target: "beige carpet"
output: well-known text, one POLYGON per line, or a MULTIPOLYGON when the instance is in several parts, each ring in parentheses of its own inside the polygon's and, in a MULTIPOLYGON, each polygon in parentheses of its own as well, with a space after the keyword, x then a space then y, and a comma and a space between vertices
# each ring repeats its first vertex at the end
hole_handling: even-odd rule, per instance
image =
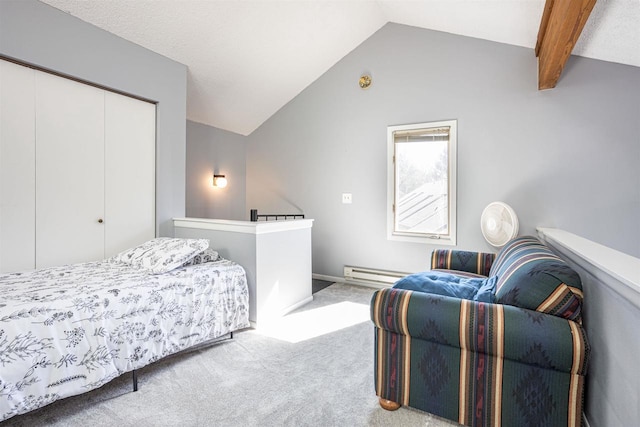
POLYGON ((131 392, 131 375, 127 374, 92 392, 59 401, 31 413, 9 419, 1 426, 132 426, 423 426, 448 427, 456 424, 410 408, 389 412, 379 407, 373 384, 373 326, 369 319, 369 303, 373 289, 340 284, 335 284, 315 294, 314 301, 286 317, 275 327, 263 331, 249 330, 235 333, 233 340, 171 357, 139 370, 139 392, 131 392))

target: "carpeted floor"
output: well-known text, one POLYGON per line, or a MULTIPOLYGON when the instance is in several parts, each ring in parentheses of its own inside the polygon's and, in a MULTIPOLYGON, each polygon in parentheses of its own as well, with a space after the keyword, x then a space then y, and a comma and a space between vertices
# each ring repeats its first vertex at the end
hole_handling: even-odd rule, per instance
POLYGON ((278 324, 268 329, 237 332, 232 340, 165 359, 139 370, 139 392, 131 392, 131 375, 127 374, 92 392, 62 400, 36 411, 9 419, 1 426, 119 426, 355 426, 424 426, 445 427, 458 425, 428 414, 405 407, 391 413, 380 408, 373 388, 373 327, 369 319, 369 303, 373 289, 335 283, 315 294, 314 301, 282 319, 278 324))

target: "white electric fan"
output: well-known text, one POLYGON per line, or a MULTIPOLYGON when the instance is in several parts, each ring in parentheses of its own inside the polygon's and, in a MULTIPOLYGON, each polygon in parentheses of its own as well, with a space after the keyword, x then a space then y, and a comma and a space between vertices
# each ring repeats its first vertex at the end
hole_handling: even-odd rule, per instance
POLYGON ((519 229, 519 224, 517 216, 514 210, 508 204, 501 202, 492 202, 483 211, 481 217, 481 230, 484 237, 492 246, 499 248, 503 246, 510 240, 516 237, 519 229))

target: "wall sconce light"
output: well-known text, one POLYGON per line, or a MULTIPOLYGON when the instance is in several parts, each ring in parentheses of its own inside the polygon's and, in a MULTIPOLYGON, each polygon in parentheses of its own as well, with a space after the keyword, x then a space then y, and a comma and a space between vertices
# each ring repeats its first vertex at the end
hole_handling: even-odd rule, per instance
POLYGON ((224 188, 226 187, 228 183, 226 178, 225 175, 220 175, 214 174, 213 177, 213 186, 216 187, 220 188, 224 188))
POLYGON ((365 89, 369 88, 372 82, 372 79, 370 75, 366 74, 364 74, 359 78, 359 82, 358 82, 361 89, 365 89))

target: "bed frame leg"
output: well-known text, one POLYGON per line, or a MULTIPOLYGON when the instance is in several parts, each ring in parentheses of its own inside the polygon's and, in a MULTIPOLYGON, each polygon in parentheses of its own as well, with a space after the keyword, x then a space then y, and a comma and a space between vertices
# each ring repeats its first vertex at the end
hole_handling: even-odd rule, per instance
MULTIPOLYGON (((132 370, 133 391, 135 392, 138 391, 138 383, 137 372, 134 368, 134 370, 132 370)), ((233 332, 230 332, 230 336, 229 339, 233 339, 233 332)))

